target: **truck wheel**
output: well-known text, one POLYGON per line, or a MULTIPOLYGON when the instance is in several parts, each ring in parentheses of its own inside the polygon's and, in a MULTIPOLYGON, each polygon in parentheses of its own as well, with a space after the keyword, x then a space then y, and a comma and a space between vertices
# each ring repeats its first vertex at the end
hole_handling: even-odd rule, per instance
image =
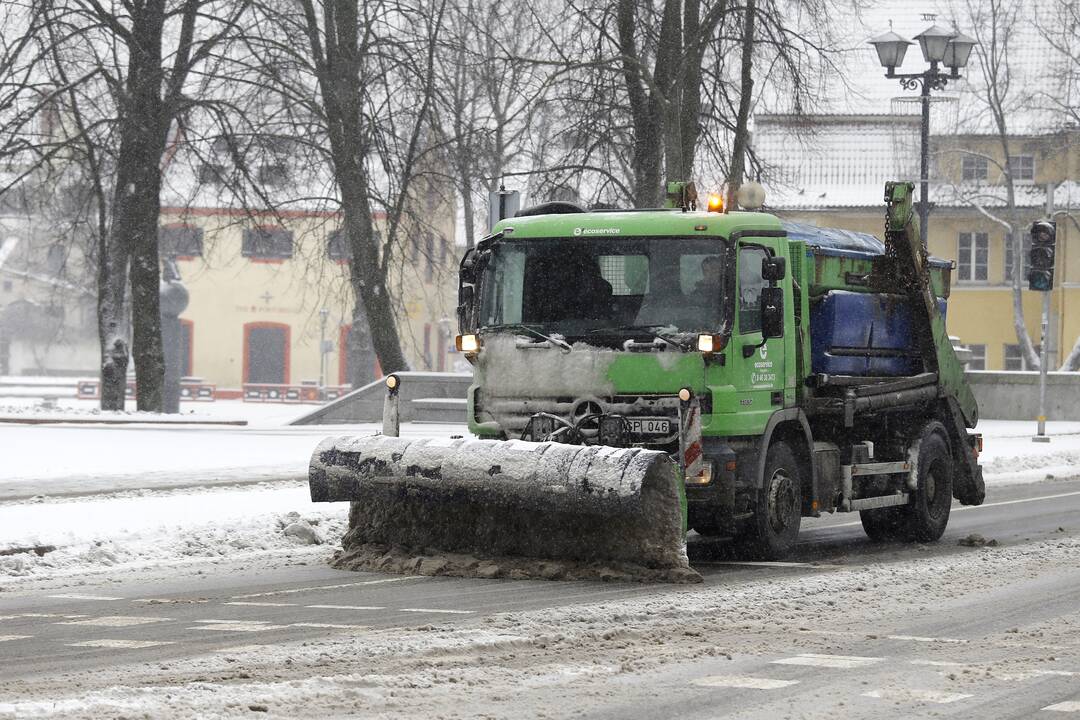
POLYGON ((918 443, 917 460, 918 480, 912 503, 901 508, 900 527, 902 537, 908 541, 929 542, 938 540, 945 531, 950 513, 952 500, 953 468, 952 457, 944 427, 940 423, 934 422, 926 426, 918 443))
POLYGON ((758 490, 755 514, 749 521, 749 525, 736 540, 737 547, 743 554, 760 559, 772 560, 781 559, 789 554, 796 542, 801 521, 801 476, 800 467, 795 454, 787 443, 779 441, 772 444, 767 452, 762 487, 758 490))

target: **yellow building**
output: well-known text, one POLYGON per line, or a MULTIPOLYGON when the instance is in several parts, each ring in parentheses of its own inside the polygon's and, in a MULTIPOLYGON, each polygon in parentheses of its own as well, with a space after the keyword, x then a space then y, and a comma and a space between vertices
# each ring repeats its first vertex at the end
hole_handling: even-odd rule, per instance
MULTIPOLYGON (((1026 234, 1033 221, 1053 215, 1057 221, 1056 278, 1052 294, 1048 349, 1049 366, 1056 370, 1080 336, 1080 234, 1076 223, 1080 216, 1080 131, 1010 137, 1016 201, 1016 218, 1008 217, 1005 186, 1000 168, 1005 163, 998 138, 984 135, 945 135, 932 137, 931 209, 928 241, 931 254, 954 262, 947 322, 948 331, 973 351, 969 369, 1025 370, 1013 321, 1013 285, 1005 222, 1012 222, 1026 234)), ((918 131, 918 119, 910 116, 836 116, 815 118, 816 131, 797 140, 791 117, 757 117, 757 151, 789 171, 766 185, 768 209, 787 219, 866 232, 882 236, 884 219, 883 189, 886 179, 917 179, 917 145, 911 136, 918 131)), ((1023 254, 1021 299, 1025 323, 1033 343, 1040 343, 1041 293, 1027 291, 1027 252, 1023 254)))
MULTIPOLYGON (((238 397, 244 389, 249 399, 279 399, 284 391, 307 396, 321 381, 329 386, 349 384, 350 376, 346 349, 353 307, 345 245, 338 232, 340 217, 335 213, 311 211, 281 211, 263 214, 218 208, 176 207, 162 209, 161 235, 162 255, 175 254, 182 279, 190 294, 189 306, 181 315, 184 332, 184 374, 217 386, 217 397, 238 397)), ((415 239, 390 262, 390 291, 401 298, 399 324, 404 352, 413 370, 453 370, 453 345, 456 261, 452 208, 442 207, 425 228, 408 233, 415 239)), ((385 217, 376 215, 376 227, 384 233, 385 217)), ((371 378, 380 372, 372 355, 371 378)))

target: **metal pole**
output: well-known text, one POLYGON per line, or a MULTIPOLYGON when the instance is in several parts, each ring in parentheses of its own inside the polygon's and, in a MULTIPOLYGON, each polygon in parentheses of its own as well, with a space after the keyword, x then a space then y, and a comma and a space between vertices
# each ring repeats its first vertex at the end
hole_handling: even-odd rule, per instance
POLYGON ((398 437, 400 431, 399 398, 398 392, 400 385, 399 379, 396 375, 392 374, 387 376, 385 380, 387 392, 384 402, 382 422, 382 434, 386 436, 398 437))
POLYGON ((930 75, 936 71, 932 68, 922 79, 921 86, 921 108, 922 112, 921 131, 921 149, 920 190, 919 212, 920 224, 920 240, 924 250, 928 249, 929 186, 928 180, 929 170, 929 138, 930 116, 930 75))
POLYGON ((1046 381, 1048 369, 1048 331, 1051 293, 1045 290, 1042 294, 1042 307, 1041 330, 1042 339, 1040 353, 1039 414, 1037 418, 1037 435, 1031 439, 1035 442, 1049 442, 1050 440, 1045 431, 1046 421, 1046 381))
POLYGON ((325 307, 320 310, 320 337, 319 350, 320 356, 319 381, 320 395, 326 384, 325 380, 326 372, 325 373, 327 355, 325 347, 326 342, 325 338, 327 321, 329 312, 325 307))

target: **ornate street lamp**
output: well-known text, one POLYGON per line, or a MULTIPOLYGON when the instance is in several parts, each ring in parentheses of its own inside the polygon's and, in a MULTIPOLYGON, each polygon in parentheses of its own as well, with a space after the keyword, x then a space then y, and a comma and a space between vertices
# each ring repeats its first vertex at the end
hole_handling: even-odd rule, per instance
POLYGON ((961 78, 959 71, 967 65, 975 40, 962 34, 933 25, 915 37, 918 42, 925 61, 929 63, 929 68, 920 73, 897 73, 896 68, 902 65, 908 46, 915 43, 891 31, 867 41, 876 49, 881 64, 886 70, 885 77, 899 80, 902 87, 907 90, 919 90, 922 109, 921 134, 920 200, 918 205, 920 220, 920 237, 923 247, 927 249, 929 204, 928 196, 930 99, 931 90, 943 90, 949 81, 961 78), (941 71, 941 66, 947 67, 948 71, 941 71))

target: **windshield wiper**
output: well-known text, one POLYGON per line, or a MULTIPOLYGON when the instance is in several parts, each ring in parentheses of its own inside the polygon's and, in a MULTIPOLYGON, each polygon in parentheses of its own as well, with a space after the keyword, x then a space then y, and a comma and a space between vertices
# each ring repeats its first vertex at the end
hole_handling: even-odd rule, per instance
POLYGON ((607 333, 615 334, 639 330, 651 335, 665 343, 684 351, 692 350, 692 345, 687 341, 675 335, 662 331, 665 326, 655 325, 624 325, 624 326, 597 328, 589 332, 590 335, 594 334, 607 333))
POLYGON ((506 324, 489 326, 485 329, 493 331, 515 331, 529 334, 536 338, 547 341, 553 345, 559 347, 565 352, 569 352, 573 349, 568 342, 548 335, 535 328, 528 325, 517 323, 506 324))

